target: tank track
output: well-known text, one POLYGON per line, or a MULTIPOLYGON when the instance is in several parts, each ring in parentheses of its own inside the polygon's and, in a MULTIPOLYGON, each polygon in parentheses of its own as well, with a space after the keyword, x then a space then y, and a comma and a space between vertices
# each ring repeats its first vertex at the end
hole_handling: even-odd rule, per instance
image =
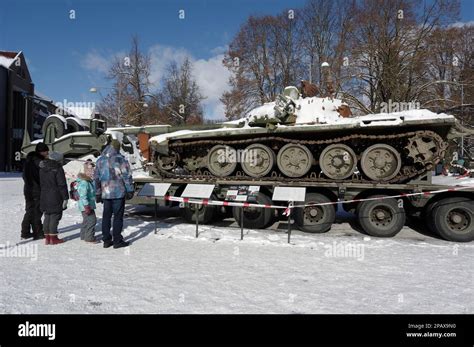
MULTIPOLYGON (((329 139, 319 140, 307 140, 291 139, 278 136, 263 137, 234 140, 212 139, 213 140, 179 141, 169 144, 169 150, 182 153, 188 148, 201 151, 216 145, 238 146, 259 143, 279 142, 283 144, 293 143, 308 146, 317 146, 344 143, 351 141, 361 141, 365 143, 373 141, 380 143, 397 143, 403 142, 407 144, 411 143, 410 139, 417 138, 431 138, 436 142, 437 152, 432 158, 421 167, 419 159, 413 158, 413 165, 402 165, 399 173, 393 179, 382 181, 389 184, 403 183, 421 176, 429 170, 443 158, 448 144, 436 133, 429 130, 422 130, 390 135, 374 135, 356 134, 329 139)), ((200 169, 186 173, 175 172, 163 169, 155 162, 153 169, 158 175, 164 178, 179 179, 186 181, 212 182, 217 180, 222 181, 273 181, 281 183, 289 182, 321 182, 376 183, 378 182, 367 178, 360 174, 355 174, 345 179, 337 180, 325 177, 322 172, 310 171, 306 176, 295 178, 286 177, 277 170, 273 170, 270 175, 264 177, 256 178, 247 175, 242 171, 236 171, 236 175, 221 177, 214 176, 206 169, 200 169)), ((399 144, 394 147, 401 153, 406 149, 406 154, 411 155, 411 149, 401 148, 399 144)), ((358 162, 361 157, 360 153, 356 155, 358 162)))

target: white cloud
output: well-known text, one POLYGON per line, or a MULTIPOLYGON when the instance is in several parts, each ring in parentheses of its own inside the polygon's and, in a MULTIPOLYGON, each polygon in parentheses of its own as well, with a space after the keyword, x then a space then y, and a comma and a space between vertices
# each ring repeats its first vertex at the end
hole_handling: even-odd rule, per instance
POLYGON ((92 51, 87 53, 81 62, 81 66, 86 70, 95 71, 106 74, 107 73, 110 66, 111 59, 108 59, 95 50, 92 51))
MULTIPOLYGON (((160 89, 162 80, 170 63, 175 62, 179 65, 188 57, 192 63, 194 68, 193 73, 202 95, 206 97, 203 101, 203 105, 206 119, 220 119, 224 118, 224 107, 219 99, 224 91, 228 90, 228 82, 230 75, 228 69, 223 66, 222 61, 224 57, 223 52, 228 48, 224 46, 215 47, 211 52, 212 56, 207 59, 195 59, 189 51, 182 47, 174 47, 157 44, 151 47, 148 52, 150 56, 151 62, 150 81, 156 89, 160 89)), ((106 56, 94 50, 85 55, 80 64, 84 69, 101 73, 105 75, 110 67, 110 63, 115 56, 122 56, 123 52, 113 54, 106 56)))
POLYGON ((224 56, 223 54, 219 54, 208 59, 201 59, 194 62, 194 75, 203 95, 207 97, 203 102, 203 103, 207 110, 206 118, 220 119, 224 118, 224 109, 223 105, 219 99, 222 95, 223 92, 229 90, 228 81, 230 76, 230 72, 222 63, 224 56))
MULTIPOLYGON (((170 63, 174 61, 179 65, 188 57, 192 63, 194 68, 193 73, 202 95, 206 97, 203 102, 205 117, 209 119, 224 118, 224 107, 219 99, 224 91, 228 90, 228 82, 230 75, 228 69, 223 66, 222 61, 225 56, 221 53, 214 55, 208 59, 200 59, 196 60, 189 51, 181 47, 175 47, 160 45, 156 45, 149 49, 151 60, 151 72, 150 81, 155 84, 159 89, 159 83, 165 74, 166 70, 170 63)), ((226 47, 217 47, 211 51, 211 53, 222 52, 226 47)))
POLYGON ((469 21, 467 22, 456 22, 450 25, 450 27, 454 27, 458 28, 466 26, 471 27, 469 26, 474 26, 474 21, 469 21))

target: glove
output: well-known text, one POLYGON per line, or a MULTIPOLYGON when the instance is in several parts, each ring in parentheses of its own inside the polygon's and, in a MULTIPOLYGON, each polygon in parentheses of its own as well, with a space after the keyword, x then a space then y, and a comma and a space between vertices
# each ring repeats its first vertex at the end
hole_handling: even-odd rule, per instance
POLYGON ((86 215, 90 215, 92 214, 94 210, 90 207, 92 206, 87 205, 85 206, 84 207, 84 213, 85 211, 86 215))
POLYGON ((132 199, 134 196, 134 192, 126 192, 125 199, 128 200, 132 199))
POLYGON ((67 208, 68 200, 64 200, 62 206, 62 210, 66 210, 67 208))
POLYGON ((100 194, 97 194, 96 197, 96 203, 103 203, 103 202, 102 198, 100 194))

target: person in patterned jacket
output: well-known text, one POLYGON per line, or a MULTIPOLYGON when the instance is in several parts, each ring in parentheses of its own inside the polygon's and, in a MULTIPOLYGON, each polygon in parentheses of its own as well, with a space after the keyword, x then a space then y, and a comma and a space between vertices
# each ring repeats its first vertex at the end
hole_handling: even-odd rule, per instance
POLYGON ((113 245, 113 248, 127 247, 129 243, 123 240, 122 232, 125 201, 133 198, 134 188, 130 165, 125 157, 120 154, 120 142, 114 139, 104 150, 97 161, 94 176, 96 191, 96 202, 104 204, 102 220, 102 235, 104 249, 113 245), (113 234, 110 233, 112 216, 113 214, 113 234))

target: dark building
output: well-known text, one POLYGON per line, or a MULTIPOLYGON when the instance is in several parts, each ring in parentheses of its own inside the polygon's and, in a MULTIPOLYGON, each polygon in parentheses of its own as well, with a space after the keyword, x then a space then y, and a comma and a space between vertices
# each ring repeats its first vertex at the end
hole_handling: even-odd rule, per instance
POLYGON ((31 138, 33 134, 32 107, 32 101, 25 96, 34 96, 34 86, 27 65, 26 61, 22 52, 16 52, 0 51, 0 171, 21 171, 22 163, 20 156, 22 143, 26 123, 26 128, 31 138))

